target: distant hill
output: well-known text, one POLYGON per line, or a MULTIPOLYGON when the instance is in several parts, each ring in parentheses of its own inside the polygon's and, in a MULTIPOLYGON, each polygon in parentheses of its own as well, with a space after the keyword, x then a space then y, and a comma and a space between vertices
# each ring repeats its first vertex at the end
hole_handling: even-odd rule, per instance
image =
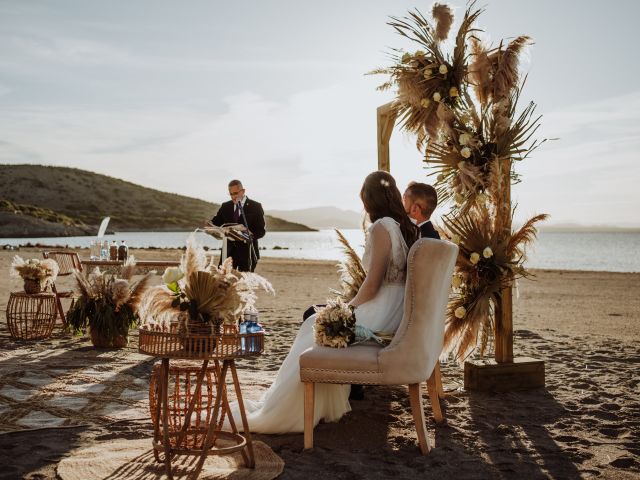
POLYGON ((334 228, 347 229, 356 229, 361 228, 363 214, 354 211, 341 209, 334 207, 324 206, 326 207, 318 207, 295 210, 269 210, 270 214, 287 220, 293 222, 302 223, 316 229, 330 229, 334 228))
MULTIPOLYGON (((204 220, 209 219, 217 212, 220 205, 185 196, 163 192, 124 181, 116 178, 74 168, 33 165, 0 165, 0 237, 55 236, 95 234, 102 217, 111 216, 109 230, 118 231, 190 231, 202 225, 204 220)), ((305 225, 266 215, 267 231, 308 231, 313 230, 305 225)))

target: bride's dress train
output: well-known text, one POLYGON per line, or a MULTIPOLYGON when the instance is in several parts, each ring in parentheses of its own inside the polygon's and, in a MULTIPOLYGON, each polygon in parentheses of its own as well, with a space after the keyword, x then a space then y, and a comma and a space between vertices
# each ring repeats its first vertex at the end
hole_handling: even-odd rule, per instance
MULTIPOLYGON (((314 345, 314 331, 315 315, 313 315, 302 324, 289 353, 282 364, 273 383, 265 393, 259 402, 245 400, 245 408, 251 432, 272 433, 304 432, 304 386, 300 380, 299 358, 301 353, 314 345)), ((356 319, 358 324, 376 331, 392 332, 396 330, 401 320, 403 312, 404 288, 406 276, 405 269, 408 249, 397 222, 387 216, 371 224, 363 258, 364 269, 369 271, 372 263, 371 252, 374 247, 369 239, 373 238, 372 232, 374 228, 384 228, 388 233, 391 240, 391 251, 389 255, 380 258, 387 263, 386 271, 382 285, 373 299, 360 305, 356 310, 356 319)), ((343 415, 351 410, 348 398, 350 390, 350 385, 322 384, 315 384, 315 407, 314 426, 322 419, 328 422, 338 421, 343 415)), ((231 409, 238 425, 240 417, 236 403, 231 403, 231 409)))

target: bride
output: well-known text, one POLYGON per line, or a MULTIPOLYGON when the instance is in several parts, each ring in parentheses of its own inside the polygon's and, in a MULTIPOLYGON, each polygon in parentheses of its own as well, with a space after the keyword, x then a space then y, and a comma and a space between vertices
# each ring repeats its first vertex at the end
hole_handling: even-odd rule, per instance
MULTIPOLYGON (((349 304, 355 306, 356 323, 376 331, 396 331, 403 314, 404 287, 406 276, 406 261, 409 248, 419 235, 417 229, 407 216, 403 207, 401 195, 392 176, 384 171, 378 171, 367 175, 359 196, 372 223, 368 231, 363 261, 367 275, 357 294, 349 304)), ((299 376, 299 355, 314 344, 314 332, 315 314, 308 319, 303 323, 289 352, 278 372, 275 380, 259 402, 245 401, 248 421, 251 431, 261 433, 303 432, 304 428, 304 388, 299 376)), ((343 415, 351 410, 348 400, 350 385, 316 384, 314 426, 322 419, 328 422, 338 421, 343 415)), ((232 405, 234 418, 239 418, 236 405, 232 405)))

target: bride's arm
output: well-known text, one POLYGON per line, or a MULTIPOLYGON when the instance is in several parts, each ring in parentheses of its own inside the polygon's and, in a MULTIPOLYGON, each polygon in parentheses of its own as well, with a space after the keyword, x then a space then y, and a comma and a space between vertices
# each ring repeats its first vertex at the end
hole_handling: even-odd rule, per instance
POLYGON ((355 296, 349 305, 358 306, 374 298, 381 286, 387 269, 391 253, 391 238, 384 226, 378 223, 372 228, 370 241, 371 243, 371 257, 370 268, 363 283, 355 296))

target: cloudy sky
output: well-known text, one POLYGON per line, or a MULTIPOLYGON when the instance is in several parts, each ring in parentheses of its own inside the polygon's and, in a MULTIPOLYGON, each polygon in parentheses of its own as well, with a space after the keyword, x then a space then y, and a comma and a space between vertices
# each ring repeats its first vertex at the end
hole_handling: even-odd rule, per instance
MULTIPOLYGON (((393 98, 374 89, 385 79, 363 74, 387 63, 389 47, 412 48, 385 23, 390 15, 401 16, 414 6, 428 12, 432 3, 398 0, 344 0, 194 1, 0 0, 0 163, 30 163, 76 167, 110 175, 155 188, 219 202, 226 200, 226 183, 233 177, 243 180, 250 196, 262 201, 267 210, 329 205, 361 211, 358 191, 365 175, 377 167, 375 108, 393 98)), ((524 101, 535 100, 544 119, 540 137, 555 138, 518 167, 524 181, 513 190, 522 216, 537 212, 552 213, 552 222, 640 226, 640 155, 640 65, 634 52, 640 3, 634 0, 604 2, 589 0, 485 0, 487 9, 479 24, 493 41, 526 33, 537 43, 527 53, 523 68, 529 74, 524 101)), ((402 188, 409 180, 425 180, 426 174, 413 139, 396 130, 391 144, 392 170, 402 188)), ((460 19, 466 4, 457 0, 453 4, 460 19)))

